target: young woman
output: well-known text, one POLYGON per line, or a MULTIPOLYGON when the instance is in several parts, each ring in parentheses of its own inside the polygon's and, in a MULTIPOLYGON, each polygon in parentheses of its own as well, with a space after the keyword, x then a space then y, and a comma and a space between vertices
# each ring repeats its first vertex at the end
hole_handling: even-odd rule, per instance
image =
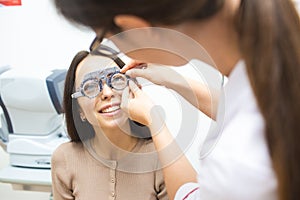
MULTIPOLYGON (((289 200, 298 199, 300 195, 298 188, 300 183, 300 145, 298 145, 300 129, 300 78, 300 26, 299 17, 292 0, 189 0, 185 1, 163 0, 137 0, 115 1, 87 0, 83 3, 78 0, 55 0, 56 6, 63 15, 70 20, 90 27, 95 30, 99 38, 104 35, 108 37, 121 31, 125 31, 152 26, 165 28, 180 32, 190 37, 204 47, 212 58, 220 72, 229 78, 224 90, 225 94, 219 101, 219 107, 225 106, 225 112, 221 118, 220 108, 215 116, 221 135, 218 142, 209 155, 202 160, 198 175, 198 184, 188 183, 195 181, 194 172, 184 156, 177 160, 163 169, 166 185, 170 198, 183 199, 229 199, 233 200, 248 199, 274 199, 289 200)), ((128 90, 124 91, 122 106, 132 119, 147 124, 152 132, 156 133, 153 139, 156 148, 159 152, 172 138, 164 125, 157 135, 157 126, 159 115, 151 106, 151 102, 144 93, 133 84, 130 84, 131 97, 128 90)), ((127 74, 145 77, 156 83, 165 85, 181 94, 194 105, 185 93, 186 86, 165 75, 162 69, 149 65, 146 70, 130 69, 141 62, 134 61, 123 70, 130 70, 127 74), (154 71, 160 71, 155 77, 151 76, 154 71)), ((185 49, 190 45, 155 34, 148 31, 144 36, 144 40, 170 45, 177 49, 185 49)), ((147 62, 178 65, 177 59, 168 59, 158 54, 139 54, 135 52, 131 56, 136 59, 147 62)), ((201 102, 207 102, 208 96, 196 82, 191 82, 190 86, 198 98, 199 109, 203 109, 201 102)), ((125 52, 124 43, 132 44, 141 42, 142 38, 132 37, 123 37, 120 41, 115 40, 116 45, 125 52)), ((161 163, 166 157, 160 153, 161 163)), ((208 112, 213 118, 215 112, 208 112)))
POLYGON ((165 187, 162 173, 159 169, 159 162, 151 139, 151 135, 147 135, 147 127, 141 127, 129 119, 126 113, 120 109, 122 91, 128 84, 129 77, 119 73, 119 68, 108 58, 100 56, 91 55, 85 51, 81 51, 74 58, 68 71, 65 83, 64 98, 64 105, 67 129, 71 141, 63 144, 57 148, 52 157, 52 176, 53 196, 55 200, 80 199, 168 199, 165 187))

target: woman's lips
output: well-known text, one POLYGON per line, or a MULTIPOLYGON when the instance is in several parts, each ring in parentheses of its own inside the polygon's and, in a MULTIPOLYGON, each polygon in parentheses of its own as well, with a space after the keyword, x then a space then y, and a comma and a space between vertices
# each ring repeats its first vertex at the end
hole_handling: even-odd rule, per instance
POLYGON ((119 113, 120 111, 120 104, 114 104, 110 105, 106 105, 102 107, 99 111, 100 114, 106 116, 113 116, 119 113))

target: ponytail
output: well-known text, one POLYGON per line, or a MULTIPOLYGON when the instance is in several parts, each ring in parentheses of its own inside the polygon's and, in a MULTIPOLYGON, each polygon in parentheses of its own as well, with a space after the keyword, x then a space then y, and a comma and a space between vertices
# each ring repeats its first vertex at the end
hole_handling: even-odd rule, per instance
POLYGON ((280 200, 294 200, 299 199, 300 193, 299 186, 300 188, 300 27, 299 16, 291 0, 241 0, 241 6, 238 18, 237 26, 241 42, 240 47, 247 66, 247 70, 253 90, 255 94, 257 102, 266 124, 265 128, 266 138, 273 165, 277 176, 280 200))

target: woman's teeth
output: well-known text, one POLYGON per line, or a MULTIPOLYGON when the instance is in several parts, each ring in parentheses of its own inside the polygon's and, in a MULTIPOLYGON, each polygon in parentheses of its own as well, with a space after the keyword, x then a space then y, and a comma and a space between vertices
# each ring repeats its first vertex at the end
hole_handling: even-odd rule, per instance
POLYGON ((119 107, 121 106, 111 106, 113 107, 109 107, 107 108, 102 110, 102 113, 107 113, 115 111, 121 108, 119 107))

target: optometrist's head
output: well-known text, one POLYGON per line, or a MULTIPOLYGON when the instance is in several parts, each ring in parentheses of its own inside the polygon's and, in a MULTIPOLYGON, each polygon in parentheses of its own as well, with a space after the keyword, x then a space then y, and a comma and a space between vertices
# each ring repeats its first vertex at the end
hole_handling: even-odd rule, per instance
MULTIPOLYGON (((104 0, 87 0, 83 2, 79 0, 54 0, 56 7, 60 13, 72 22, 92 28, 96 33, 99 39, 105 37, 111 39, 121 51, 130 57, 144 62, 157 63, 168 65, 184 65, 191 59, 195 58, 200 59, 212 64, 206 55, 200 54, 207 54, 202 47, 197 47, 194 40, 201 38, 201 43, 204 48, 207 41, 204 29, 210 18, 217 16, 222 11, 225 4, 232 5, 238 8, 240 0, 232 0, 228 1, 222 0, 189 0, 183 1, 175 0, 151 0, 134 0, 120 1, 112 0, 108 1, 104 0)), ((234 11, 229 10, 225 12, 231 15, 235 15, 234 11)), ((209 34, 214 39, 215 34, 209 34)), ((212 50, 216 50, 216 45, 214 45, 212 50)))

